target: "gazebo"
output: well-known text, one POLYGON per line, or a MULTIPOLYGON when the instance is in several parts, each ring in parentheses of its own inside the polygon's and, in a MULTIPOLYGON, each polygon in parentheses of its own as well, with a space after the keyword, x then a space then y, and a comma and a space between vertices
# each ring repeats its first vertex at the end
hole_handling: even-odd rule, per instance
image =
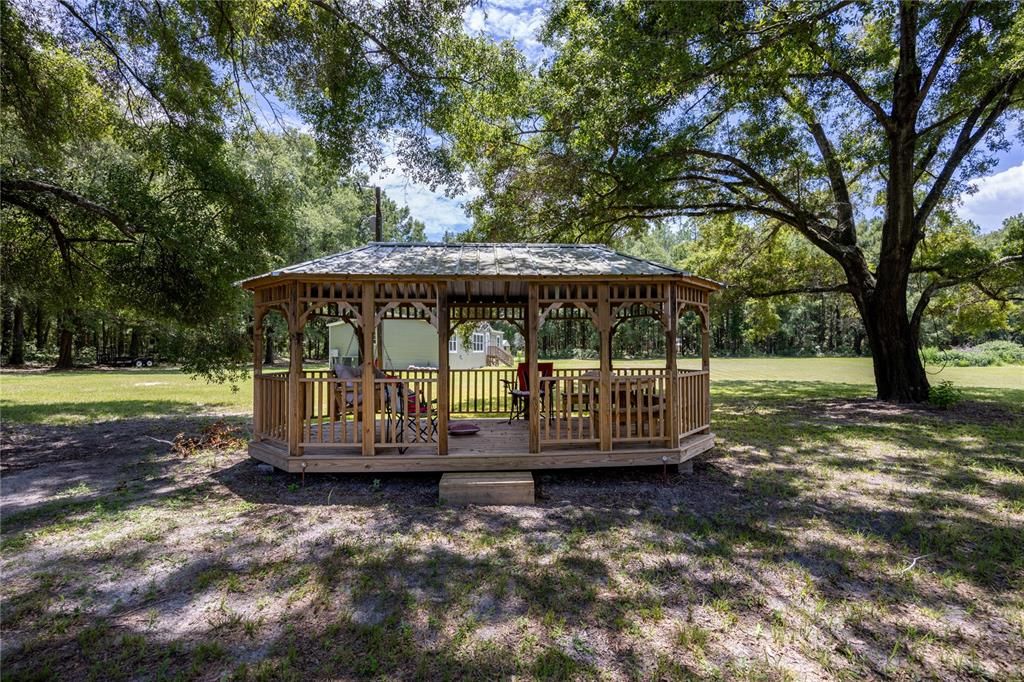
POLYGON ((714 281, 597 245, 471 243, 376 243, 298 264, 244 280, 240 285, 254 293, 254 434, 248 450, 252 457, 289 472, 466 471, 683 464, 711 447, 709 384, 709 295, 721 287, 714 281), (517 328, 524 338, 526 363, 519 377, 514 369, 448 370, 449 339, 460 324, 499 320, 517 328), (375 330, 388 318, 421 319, 437 329, 438 367, 382 372, 375 348, 375 330), (546 320, 584 319, 593 322, 599 341, 597 369, 553 368, 538 360, 538 330, 546 320), (356 367, 307 368, 303 364, 304 327, 316 315, 350 323, 357 332, 360 362, 356 367), (618 324, 636 317, 654 318, 664 329, 667 352, 664 368, 613 367, 612 340, 618 324), (288 371, 263 371, 263 322, 270 311, 278 311, 288 323, 290 357, 288 371), (689 310, 699 316, 701 368, 678 368, 679 318, 689 310), (452 414, 470 417, 480 433, 470 436, 449 435, 452 414), (494 418, 518 398, 524 402, 523 419, 494 418), (503 379, 516 389, 511 393, 502 389, 503 379))

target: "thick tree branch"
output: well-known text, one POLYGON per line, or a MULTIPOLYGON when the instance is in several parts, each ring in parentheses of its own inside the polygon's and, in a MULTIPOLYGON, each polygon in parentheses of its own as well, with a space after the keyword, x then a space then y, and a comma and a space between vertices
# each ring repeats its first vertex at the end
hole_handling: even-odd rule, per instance
POLYGON ((49 234, 53 239, 57 247, 70 279, 73 279, 73 263, 71 257, 71 248, 60 221, 43 207, 38 206, 16 195, 4 193, 2 198, 3 202, 21 209, 37 217, 47 224, 49 228, 49 234))
POLYGON ((784 94, 784 98, 791 108, 806 124, 816 144, 825 164, 831 191, 835 202, 840 242, 847 246, 854 246, 857 242, 853 208, 846 180, 840 163, 831 142, 810 106, 805 102, 798 103, 784 94))
MULTIPOLYGON (((1017 254, 1002 257, 972 272, 946 278, 933 280, 926 285, 920 296, 912 314, 911 323, 914 329, 918 329, 924 312, 932 297, 936 292, 942 289, 968 283, 974 286, 994 300, 1019 300, 1019 297, 1003 297, 980 281, 982 277, 1000 268, 1019 263, 1024 263, 1024 254, 1017 254)), ((920 266, 912 268, 911 272, 945 275, 945 270, 936 266, 920 266)))
POLYGON ((814 46, 825 61, 829 68, 815 73, 793 73, 792 77, 810 79, 833 79, 842 82, 870 112, 878 123, 889 132, 895 130, 892 119, 884 110, 878 102, 871 97, 859 82, 848 73, 835 67, 829 60, 825 51, 819 46, 814 46))
POLYGON ((923 233, 923 227, 934 209, 939 203, 950 181, 963 160, 976 146, 1013 102, 1013 95, 1024 80, 1024 71, 1017 71, 1000 80, 986 92, 964 122, 953 148, 946 162, 916 213, 914 218, 915 228, 918 233, 923 233), (984 113, 984 118, 978 123, 984 113))
POLYGON ((830 234, 831 230, 816 218, 805 211, 768 178, 755 169, 752 165, 733 155, 699 148, 683 148, 677 154, 699 156, 725 162, 735 167, 773 201, 783 208, 781 212, 761 206, 744 205, 741 210, 756 212, 778 218, 784 214, 784 221, 791 225, 815 245, 840 263, 844 263, 850 256, 850 248, 833 240, 830 234))
POLYGON ((50 194, 76 207, 98 215, 109 222, 128 238, 134 238, 135 230, 118 214, 110 209, 68 189, 49 183, 27 179, 19 179, 17 180, 2 180, 2 189, 6 192, 15 191, 50 194))
POLYGON ((751 298, 767 298, 790 295, 803 294, 836 293, 850 293, 851 289, 848 283, 830 285, 793 287, 763 292, 745 290, 744 294, 751 298))
POLYGON ((915 112, 919 110, 927 96, 950 52, 968 25, 971 12, 976 4, 976 0, 969 0, 961 5, 960 12, 950 29, 933 62, 920 88, 915 104, 915 112))

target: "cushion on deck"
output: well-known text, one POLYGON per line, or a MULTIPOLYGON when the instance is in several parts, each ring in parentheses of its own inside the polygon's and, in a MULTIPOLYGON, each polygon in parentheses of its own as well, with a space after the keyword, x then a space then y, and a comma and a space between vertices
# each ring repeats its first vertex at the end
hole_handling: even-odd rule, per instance
POLYGON ((468 422, 453 422, 449 424, 448 429, 450 435, 471 435, 476 433, 481 429, 478 425, 468 422))

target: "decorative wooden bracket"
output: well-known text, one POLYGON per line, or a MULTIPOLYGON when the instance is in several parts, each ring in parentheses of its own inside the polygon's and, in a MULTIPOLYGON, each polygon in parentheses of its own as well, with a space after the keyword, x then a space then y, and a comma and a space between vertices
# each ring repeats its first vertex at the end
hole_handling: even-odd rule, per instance
POLYGON ((397 308, 401 304, 398 302, 393 301, 386 303, 382 306, 377 307, 374 317, 374 323, 375 327, 380 325, 386 313, 393 309, 397 308))
POLYGON ((539 329, 543 324, 549 314, 561 308, 563 304, 562 302, 556 302, 550 304, 542 309, 541 310, 538 316, 538 321, 537 325, 539 329))
POLYGON ((651 317, 660 322, 667 332, 668 327, 664 307, 669 305, 667 302, 663 303, 644 301, 636 302, 621 302, 613 306, 612 316, 618 320, 615 324, 616 328, 622 321, 629 318, 618 318, 618 311, 625 306, 639 305, 641 307, 649 309, 652 313, 651 317))
POLYGON ((708 306, 697 306, 697 311, 700 316, 702 320, 703 330, 710 330, 710 321, 709 310, 708 306))
POLYGON ((434 327, 436 331, 438 328, 438 320, 436 307, 432 307, 420 302, 412 302, 410 305, 415 309, 425 314, 430 325, 434 327))
POLYGON ((267 313, 274 311, 278 312, 287 319, 288 313, 286 306, 288 304, 257 304, 254 308, 254 320, 257 315, 261 324, 265 320, 267 313))
POLYGON ((677 318, 690 309, 700 317, 704 329, 710 329, 709 307, 705 305, 681 301, 676 305, 678 306, 676 314, 677 318))
POLYGON ((361 315, 357 308, 351 303, 347 301, 333 301, 314 302, 307 305, 306 309, 300 316, 300 321, 303 326, 308 322, 309 318, 324 306, 336 306, 337 316, 354 325, 358 328, 362 323, 361 315))
POLYGON ((583 311, 588 315, 595 326, 597 325, 598 317, 596 309, 592 307, 590 303, 583 301, 556 301, 546 305, 540 312, 538 316, 538 328, 543 325, 549 315, 567 305, 583 311))

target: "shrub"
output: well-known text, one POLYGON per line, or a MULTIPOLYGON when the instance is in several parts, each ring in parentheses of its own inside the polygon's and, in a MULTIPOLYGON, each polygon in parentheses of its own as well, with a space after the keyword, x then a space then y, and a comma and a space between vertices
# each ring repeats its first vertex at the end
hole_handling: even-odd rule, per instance
POLYGON ((929 402, 941 409, 947 409, 963 400, 964 395, 963 391, 955 386, 952 382, 947 380, 940 383, 936 386, 932 386, 929 392, 929 402))
POLYGON ((582 360, 590 360, 597 359, 599 355, 597 350, 589 348, 574 348, 571 355, 573 359, 582 360))
POLYGON ((1024 364, 1024 345, 1008 341, 990 341, 974 347, 972 351, 997 358, 1000 364, 1024 364))
POLYGON ((1024 364, 1024 346, 1010 341, 990 341, 974 347, 944 350, 939 350, 932 347, 922 349, 921 354, 922 359, 926 364, 947 365, 962 367, 975 367, 1010 364, 1024 364))

